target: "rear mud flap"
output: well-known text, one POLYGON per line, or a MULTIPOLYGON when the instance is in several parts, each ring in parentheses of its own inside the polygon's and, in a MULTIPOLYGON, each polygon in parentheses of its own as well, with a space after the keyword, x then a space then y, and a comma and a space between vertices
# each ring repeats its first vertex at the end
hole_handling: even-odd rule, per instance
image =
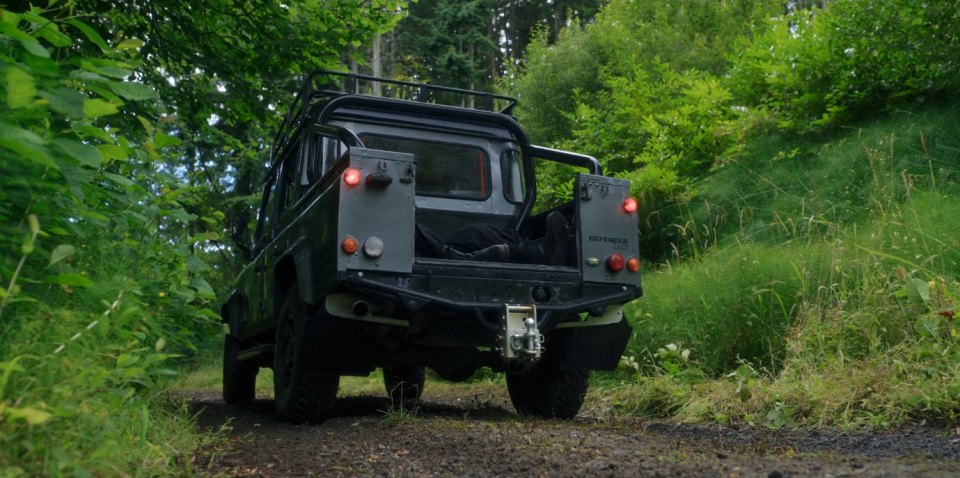
POLYGON ((560 365, 560 370, 564 371, 577 370, 615 370, 632 333, 632 329, 625 319, 613 324, 601 326, 566 329, 572 336, 563 359, 560 365))
POLYGON ((363 322, 334 317, 324 313, 318 313, 309 317, 304 324, 304 346, 303 346, 305 373, 313 374, 368 375, 374 368, 371 362, 375 352, 372 341, 367 333, 368 325, 363 322))

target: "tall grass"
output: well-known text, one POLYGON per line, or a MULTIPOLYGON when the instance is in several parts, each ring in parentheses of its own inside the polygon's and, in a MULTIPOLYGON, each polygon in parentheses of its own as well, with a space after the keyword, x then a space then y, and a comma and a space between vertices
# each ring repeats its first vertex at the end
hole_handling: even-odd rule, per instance
MULTIPOLYGON (((149 259, 121 254, 111 244, 88 243, 62 259, 69 265, 51 264, 29 248, 25 249, 22 272, 7 288, 19 291, 3 310, 0 379, 0 476, 157 476, 183 473, 187 458, 206 438, 200 435, 188 411, 165 390, 176 358, 190 352, 191 335, 208 329, 199 317, 197 331, 175 331, 169 315, 183 312, 179 300, 167 301, 167 295, 177 293, 177 286, 143 270, 149 259), (35 278, 45 273, 69 270, 87 280, 74 279, 75 284, 45 284, 35 278), (129 271, 140 271, 135 279, 129 271)), ((32 219, 39 236, 49 237, 39 219, 32 219)))
POLYGON ((859 424, 889 425, 917 416, 953 421, 960 411, 960 325, 954 317, 960 298, 960 187, 956 178, 960 177, 960 119, 954 103, 919 114, 909 113, 854 130, 823 143, 771 139, 752 146, 745 158, 705 182, 699 204, 687 204, 673 259, 645 276, 646 296, 628 309, 636 334, 626 353, 647 390, 633 406, 644 412, 677 414, 685 418, 758 421, 776 426, 796 424, 840 425, 859 424), (688 352, 679 360, 664 351, 667 344, 688 352))

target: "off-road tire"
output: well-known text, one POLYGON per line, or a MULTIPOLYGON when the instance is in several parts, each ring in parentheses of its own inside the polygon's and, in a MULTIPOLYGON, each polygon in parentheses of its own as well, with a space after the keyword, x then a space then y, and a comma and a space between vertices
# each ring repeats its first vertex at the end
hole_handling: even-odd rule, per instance
POLYGON ((319 422, 327 418, 333 410, 339 384, 339 376, 330 374, 305 374, 304 353, 304 324, 306 317, 304 306, 300 299, 297 286, 293 285, 286 295, 278 317, 274 358, 274 385, 276 409, 281 419, 295 423, 300 423, 304 421, 319 422))
POLYGON ((226 334, 224 339, 223 356, 223 399, 228 404, 244 405, 252 403, 255 397, 255 383, 259 367, 255 364, 238 360, 240 345, 239 339, 230 334, 226 334))
POLYGON ((388 395, 394 404, 401 404, 408 407, 416 405, 423 391, 426 373, 425 368, 421 366, 385 366, 383 369, 384 384, 388 395))
POLYGON ((538 362, 521 370, 507 372, 506 381, 511 401, 519 414, 547 418, 572 419, 577 415, 583 403, 588 388, 590 371, 586 370, 560 371, 559 366, 566 349, 568 335, 561 331, 555 331, 545 343, 546 351, 538 362))

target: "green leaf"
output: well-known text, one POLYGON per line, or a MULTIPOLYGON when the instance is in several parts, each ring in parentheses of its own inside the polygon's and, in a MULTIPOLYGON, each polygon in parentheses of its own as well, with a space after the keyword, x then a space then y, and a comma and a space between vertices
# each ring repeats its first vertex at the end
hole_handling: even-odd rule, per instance
POLYGON ((111 145, 98 145, 97 148, 102 155, 105 161, 109 163, 113 161, 124 160, 129 157, 129 150, 123 146, 115 145, 111 145))
POLYGON ((16 26, 20 20, 20 16, 8 10, 2 10, 0 13, 0 17, 2 17, 2 21, 12 26, 16 26))
POLYGON ((101 82, 110 81, 105 77, 99 74, 87 71, 78 70, 74 70, 69 73, 70 78, 81 79, 79 80, 101 82))
POLYGON ((10 125, 0 122, 0 140, 8 140, 16 142, 24 142, 38 145, 42 145, 46 142, 41 137, 28 130, 20 128, 16 126, 10 125))
POLYGON ((48 101, 50 109, 73 118, 81 118, 85 117, 83 108, 84 98, 80 93, 73 89, 67 88, 59 88, 52 91, 41 91, 38 95, 48 101))
POLYGON ((216 294, 211 286, 208 282, 201 278, 194 278, 191 282, 191 287, 197 290, 197 291, 201 297, 207 300, 216 300, 216 294))
POLYGON ((161 216, 173 218, 175 220, 187 223, 191 222, 197 219, 197 216, 192 214, 188 213, 182 209, 162 209, 159 211, 161 216))
POLYGON ((209 308, 201 308, 198 312, 198 317, 205 317, 209 319, 216 320, 220 319, 219 313, 209 308))
POLYGON ((53 78, 59 80, 61 77, 61 73, 59 65, 57 62, 49 58, 44 58, 30 55, 22 58, 22 64, 36 77, 40 76, 44 77, 53 78))
POLYGON ((210 241, 216 241, 222 239, 219 233, 215 231, 208 231, 206 232, 200 233, 193 236, 192 239, 193 242, 210 241))
POLYGON ((33 100, 37 93, 36 87, 33 77, 28 72, 16 67, 11 67, 7 69, 6 81, 7 97, 7 104, 12 109, 20 108, 29 105, 33 100))
POLYGON ((30 214, 27 218, 30 229, 32 234, 35 235, 39 234, 40 230, 40 226, 38 217, 34 214, 30 214))
POLYGON ((127 367, 136 363, 139 361, 139 357, 133 354, 121 353, 116 360, 116 367, 121 368, 127 367))
MULTIPOLYGON (((109 145, 116 142, 115 138, 112 137, 108 131, 88 124, 75 123, 71 126, 75 132, 81 135, 90 136, 98 139, 109 145)), ((107 145, 97 145, 98 151, 101 147, 107 145)), ((102 150, 100 153, 105 155, 102 150)), ((82 105, 81 107, 81 113, 82 111, 82 105)))
POLYGON ((149 120, 139 115, 138 114, 137 118, 147 133, 149 135, 153 135, 154 131, 154 127, 153 126, 149 121, 149 120))
POLYGON ((144 45, 144 43, 142 40, 135 38, 129 38, 131 39, 126 39, 117 44, 116 49, 119 50, 138 49, 144 45))
POLYGON ((153 98, 156 94, 154 90, 149 86, 141 83, 129 82, 112 82, 108 85, 113 91, 122 97, 132 100, 137 101, 153 98))
POLYGON ((54 140, 54 144, 59 147, 62 151, 82 164, 94 168, 98 168, 102 163, 103 159, 99 151, 93 147, 79 142, 64 138, 58 138, 54 140))
POLYGON ((104 176, 109 179, 121 185, 126 186, 131 186, 135 184, 133 181, 123 176, 118 175, 113 173, 103 172, 104 176))
POLYGON ((81 61, 81 67, 85 70, 109 77, 120 79, 125 78, 131 74, 131 70, 121 67, 119 63, 107 60, 100 60, 96 61, 81 61))
POLYGON ((186 257, 186 263, 189 273, 195 273, 206 270, 207 264, 196 256, 191 254, 186 257))
POLYGON ((44 278, 44 282, 76 287, 90 287, 94 285, 93 281, 87 277, 77 273, 67 273, 63 274, 50 275, 44 278))
POLYGON ((85 115, 92 118, 115 114, 119 111, 116 105, 100 99, 88 99, 84 101, 83 108, 85 115))
POLYGON ((914 324, 914 329, 920 336, 933 338, 939 336, 940 322, 939 317, 924 317, 917 320, 914 324))
POLYGON ((0 23, 0 34, 6 35, 19 42, 26 51, 33 55, 45 58, 49 58, 50 54, 37 40, 9 23, 5 21, 0 23))
POLYGON ((23 140, 3 138, 3 125, 0 123, 0 146, 8 149, 43 166, 59 170, 59 166, 52 158, 47 150, 43 146, 29 143, 23 140))
POLYGON ((926 303, 930 302, 929 284, 924 280, 916 278, 912 278, 901 288, 902 294, 897 296, 906 297, 918 302, 926 303))
POLYGON ((39 18, 44 22, 46 22, 42 28, 36 31, 36 34, 44 38, 53 45, 60 48, 69 46, 74 42, 71 38, 60 31, 56 24, 40 17, 39 18))
POLYGON ((169 135, 162 133, 157 133, 153 138, 155 146, 158 148, 164 148, 164 147, 180 145, 181 141, 179 138, 169 135))
POLYGON ((48 267, 53 265, 74 254, 76 249, 71 245, 65 244, 61 244, 56 247, 51 253, 49 262, 48 267))
POLYGON ((7 407, 4 412, 10 420, 16 420, 23 419, 30 425, 38 425, 48 421, 52 414, 42 410, 30 407, 7 407))
POLYGON ((74 18, 70 19, 66 22, 79 30, 93 43, 100 48, 103 53, 111 53, 113 51, 99 34, 90 26, 74 18))
POLYGON ((104 226, 110 223, 110 218, 105 215, 93 210, 86 210, 82 212, 82 217, 94 224, 100 226, 104 226))

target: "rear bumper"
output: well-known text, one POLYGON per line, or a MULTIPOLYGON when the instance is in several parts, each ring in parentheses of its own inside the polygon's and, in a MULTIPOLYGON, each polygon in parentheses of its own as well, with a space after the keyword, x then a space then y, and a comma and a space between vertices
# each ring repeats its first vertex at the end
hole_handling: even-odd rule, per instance
POLYGON ((526 265, 471 263, 469 270, 460 263, 454 265, 446 261, 417 261, 412 274, 399 274, 353 271, 344 272, 340 280, 350 291, 370 295, 401 305, 412 316, 422 310, 438 308, 449 311, 500 313, 505 304, 535 304, 538 312, 538 326, 544 333, 555 327, 563 317, 605 308, 610 305, 623 304, 641 296, 643 291, 639 285, 582 283, 577 269, 526 265))
POLYGON ((548 337, 567 336, 568 348, 558 366, 563 370, 610 370, 616 367, 631 335, 631 329, 617 306, 640 296, 640 285, 581 283, 576 268, 516 267, 512 264, 442 263, 417 262, 410 273, 348 270, 337 274, 337 288, 325 296, 324 313, 312 317, 334 320, 309 320, 305 330, 311 338, 312 362, 326 373, 361 374, 383 364, 408 364, 427 365, 450 380, 461 380, 471 375, 477 368, 487 366, 502 370, 506 365, 500 349, 506 325, 505 305, 536 305, 538 332, 548 337), (544 300, 533 300, 533 294, 550 291, 544 300), (591 317, 584 319, 579 313, 591 311, 591 317))

